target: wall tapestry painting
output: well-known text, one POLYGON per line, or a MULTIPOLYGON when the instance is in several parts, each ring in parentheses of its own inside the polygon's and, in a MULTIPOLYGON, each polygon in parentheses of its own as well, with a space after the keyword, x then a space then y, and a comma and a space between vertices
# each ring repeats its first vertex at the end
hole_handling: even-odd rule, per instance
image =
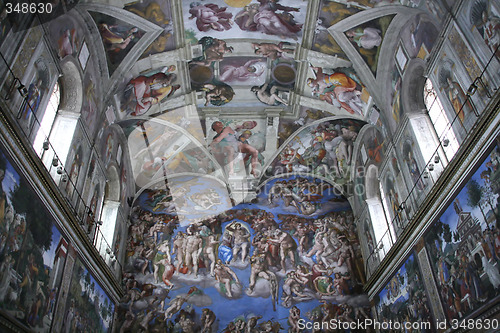
POLYGON ((500 147, 497 140, 497 144, 440 217, 432 226, 425 239, 432 267, 443 306, 448 320, 463 318, 487 302, 500 294, 500 225, 498 200, 500 191, 500 147))
MULTIPOLYGON (((382 290, 375 299, 379 301, 375 306, 379 321, 384 322, 390 321, 395 322, 401 322, 402 317, 404 321, 414 323, 418 322, 423 323, 432 323, 431 314, 427 297, 420 270, 414 254, 411 254, 401 267, 382 290)), ((413 332, 432 332, 431 327, 419 329, 413 332)))
POLYGON ((111 332, 111 326, 114 313, 114 304, 85 266, 81 262, 77 257, 74 265, 72 277, 68 294, 66 309, 63 320, 62 328, 62 332, 111 332))
POLYGON ((38 198, 25 179, 19 173, 2 151, 0 151, 0 308, 8 314, 37 332, 49 332, 51 328, 53 317, 67 251, 67 243, 61 235, 43 204, 38 198))

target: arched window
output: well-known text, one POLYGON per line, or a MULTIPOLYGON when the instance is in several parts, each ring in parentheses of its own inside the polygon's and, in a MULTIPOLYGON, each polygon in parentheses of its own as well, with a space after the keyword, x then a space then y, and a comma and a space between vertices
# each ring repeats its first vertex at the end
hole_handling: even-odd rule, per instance
POLYGON ((111 249, 112 240, 113 241, 120 203, 120 183, 119 174, 115 165, 111 165, 108 169, 107 175, 108 179, 106 183, 104 200, 100 217, 98 230, 95 237, 96 241, 96 247, 104 258, 106 258, 106 250, 111 249))
POLYGON ((56 82, 53 89, 46 109, 40 122, 40 126, 39 127, 33 143, 33 148, 40 158, 42 157, 44 151, 43 144, 49 136, 59 107, 60 99, 60 87, 58 82, 56 82))
POLYGON ((390 220, 390 215, 388 215, 387 207, 385 207, 381 196, 382 193, 378 178, 378 167, 374 165, 370 165, 367 170, 366 179, 366 202, 368 209, 375 239, 375 245, 379 251, 380 261, 390 249, 394 243, 395 239, 394 229, 390 220))
POLYGON ((453 130, 452 125, 446 114, 442 104, 436 92, 430 79, 427 79, 425 83, 424 92, 424 101, 430 118, 434 126, 436 133, 442 144, 445 153, 448 160, 452 159, 459 147, 458 141, 453 130))

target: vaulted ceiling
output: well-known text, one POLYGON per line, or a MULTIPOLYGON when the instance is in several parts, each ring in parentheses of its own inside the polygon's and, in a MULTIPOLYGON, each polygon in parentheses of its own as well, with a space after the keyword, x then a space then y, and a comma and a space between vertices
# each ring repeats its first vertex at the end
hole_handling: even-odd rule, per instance
POLYGON ((315 174, 339 185, 340 190, 350 182, 351 151, 361 128, 367 124, 377 125, 385 135, 394 131, 399 119, 399 88, 406 61, 413 57, 426 58, 435 39, 437 28, 430 18, 441 10, 422 1, 409 1, 403 6, 397 1, 365 0, 361 1, 241 0, 185 1, 175 0, 126 2, 119 0, 80 2, 76 11, 51 22, 50 31, 61 58, 68 54, 77 55, 84 70, 83 84, 88 103, 83 107, 84 119, 91 132, 99 132, 103 141, 111 135, 126 135, 136 191, 154 187, 166 178, 171 182, 178 176, 187 174, 213 178, 236 202, 251 197, 253 189, 265 180, 290 171, 315 174), (231 135, 218 143, 216 124, 219 120, 231 135), (119 124, 104 130, 95 109, 103 109, 106 114, 105 122, 119 124), (346 151, 321 157, 321 149, 335 151, 341 141, 346 143, 346 151), (335 163, 334 171, 321 171, 320 165, 335 163), (233 156, 227 156, 232 144, 235 148, 233 156), (88 31, 83 32, 76 26, 85 26, 88 31))

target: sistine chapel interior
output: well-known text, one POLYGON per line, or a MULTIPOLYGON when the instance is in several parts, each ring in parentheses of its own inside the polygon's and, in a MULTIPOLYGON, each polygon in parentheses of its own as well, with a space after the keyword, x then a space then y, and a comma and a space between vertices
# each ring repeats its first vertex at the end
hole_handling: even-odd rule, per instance
POLYGON ((205 333, 316 332, 494 332, 500 329, 500 2, 489 0, 95 0, 0 1, 0 332, 201 332, 205 333))

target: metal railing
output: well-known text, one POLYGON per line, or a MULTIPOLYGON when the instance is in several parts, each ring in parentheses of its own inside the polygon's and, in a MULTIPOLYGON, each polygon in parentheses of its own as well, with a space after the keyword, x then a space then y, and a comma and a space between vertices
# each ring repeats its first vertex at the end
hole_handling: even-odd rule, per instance
MULTIPOLYGON (((449 131, 452 130, 453 125, 458 118, 464 107, 467 103, 472 102, 471 98, 478 89, 482 89, 489 100, 499 88, 497 87, 492 88, 484 83, 483 77, 487 70, 500 46, 499 46, 492 55, 482 72, 473 82, 467 91, 465 100, 462 104, 460 109, 452 120, 438 137, 438 144, 419 176, 414 182, 413 186, 404 200, 403 200, 398 209, 403 218, 396 216, 392 219, 390 223, 398 228, 395 234, 400 235, 404 231, 413 217, 425 197, 424 195, 417 195, 416 189, 419 181, 423 180, 430 181, 431 185, 425 191, 428 193, 441 176, 446 168, 456 156, 455 154, 437 175, 437 177, 433 177, 432 173, 436 157, 447 146, 446 137, 449 131), (409 203, 415 203, 414 209, 408 209, 409 203), (409 199, 413 196, 413 200, 409 199)), ((390 248, 387 248, 388 238, 392 246, 396 242, 392 242, 389 228, 378 242, 366 260, 366 269, 368 277, 376 270, 376 266, 383 260, 390 248)), ((474 114, 479 117, 479 113, 474 114)), ((466 138, 463 138, 460 144, 466 138)))
MULTIPOLYGON (((20 79, 15 76, 4 56, 0 52, 0 55, 8 70, 7 77, 12 76, 12 81, 11 86, 8 92, 7 96, 2 96, 5 101, 10 100, 18 92, 21 97, 21 105, 18 111, 10 110, 14 115, 21 133, 24 135, 28 142, 34 142, 34 134, 39 135, 39 131, 45 139, 42 147, 42 151, 35 152, 48 172, 51 176, 62 198, 65 198, 74 215, 79 222, 79 226, 87 236, 116 277, 120 275, 122 270, 122 266, 117 257, 112 247, 108 242, 100 229, 102 222, 98 220, 94 212, 86 203, 80 191, 77 186, 78 178, 74 180, 69 177, 70 173, 66 169, 63 162, 59 157, 52 144, 49 140, 50 133, 45 133, 41 127, 41 119, 38 119, 37 112, 32 107, 28 99, 27 89, 20 79), (31 110, 31 118, 26 124, 20 116, 22 110, 27 107, 31 110), (36 129, 37 133, 33 133, 36 129)), ((91 150, 95 152, 95 148, 91 146, 91 150)), ((33 149, 33 147, 24 147, 27 149, 33 149)), ((78 176, 82 177, 83 173, 78 176)))

